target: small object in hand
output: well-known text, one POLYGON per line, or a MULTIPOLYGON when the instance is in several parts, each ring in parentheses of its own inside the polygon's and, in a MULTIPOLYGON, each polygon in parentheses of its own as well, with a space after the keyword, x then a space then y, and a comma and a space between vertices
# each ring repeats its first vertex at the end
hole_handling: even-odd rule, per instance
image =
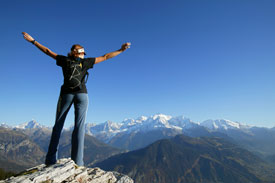
POLYGON ((125 44, 127 45, 126 48, 130 48, 131 43, 129 42, 125 44))

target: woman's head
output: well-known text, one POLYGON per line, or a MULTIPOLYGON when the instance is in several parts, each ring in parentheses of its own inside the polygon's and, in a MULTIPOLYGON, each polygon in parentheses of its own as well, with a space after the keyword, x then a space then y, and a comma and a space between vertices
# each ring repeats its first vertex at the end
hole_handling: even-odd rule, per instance
POLYGON ((76 58, 78 57, 83 59, 86 54, 83 47, 82 46, 78 44, 74 44, 71 48, 71 52, 67 54, 69 55, 68 56, 72 57, 76 57, 76 58))

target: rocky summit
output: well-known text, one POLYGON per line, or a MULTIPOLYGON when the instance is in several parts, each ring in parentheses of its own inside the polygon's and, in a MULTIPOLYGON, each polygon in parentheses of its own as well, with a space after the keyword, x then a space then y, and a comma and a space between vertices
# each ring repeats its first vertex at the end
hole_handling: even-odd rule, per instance
POLYGON ((60 159, 55 165, 47 166, 44 164, 28 169, 16 176, 7 179, 0 182, 1 183, 59 183, 64 182, 69 183, 135 183, 132 179, 125 175, 121 174, 117 172, 107 172, 98 168, 88 168, 81 166, 76 165, 73 160, 69 159, 60 159))

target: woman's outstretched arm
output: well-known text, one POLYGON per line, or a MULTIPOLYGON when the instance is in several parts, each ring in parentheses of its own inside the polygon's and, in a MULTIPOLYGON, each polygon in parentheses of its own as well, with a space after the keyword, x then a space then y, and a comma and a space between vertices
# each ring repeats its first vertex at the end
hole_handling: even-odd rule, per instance
POLYGON ((118 50, 113 52, 108 53, 100 57, 96 57, 95 64, 99 63, 106 60, 114 57, 118 55, 130 47, 131 43, 126 43, 121 46, 121 49, 118 50))
POLYGON ((43 52, 48 55, 52 57, 54 59, 56 59, 57 54, 51 51, 51 50, 37 42, 36 40, 27 33, 26 32, 22 32, 22 33, 24 37, 24 39, 28 40, 27 41, 32 43, 43 52))

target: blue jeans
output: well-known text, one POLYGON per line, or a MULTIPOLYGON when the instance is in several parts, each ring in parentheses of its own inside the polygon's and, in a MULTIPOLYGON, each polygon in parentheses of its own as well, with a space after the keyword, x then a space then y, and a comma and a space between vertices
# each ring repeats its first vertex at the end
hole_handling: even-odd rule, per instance
POLYGON ((72 138, 71 159, 74 160, 77 165, 82 166, 84 165, 83 157, 84 151, 85 123, 86 116, 89 102, 87 93, 78 93, 76 94, 64 94, 60 95, 57 106, 56 119, 53 129, 49 146, 48 151, 45 162, 46 165, 55 164, 57 159, 57 152, 60 136, 64 125, 65 119, 69 111, 72 104, 74 104, 75 112, 75 124, 74 129, 72 134, 72 138))

